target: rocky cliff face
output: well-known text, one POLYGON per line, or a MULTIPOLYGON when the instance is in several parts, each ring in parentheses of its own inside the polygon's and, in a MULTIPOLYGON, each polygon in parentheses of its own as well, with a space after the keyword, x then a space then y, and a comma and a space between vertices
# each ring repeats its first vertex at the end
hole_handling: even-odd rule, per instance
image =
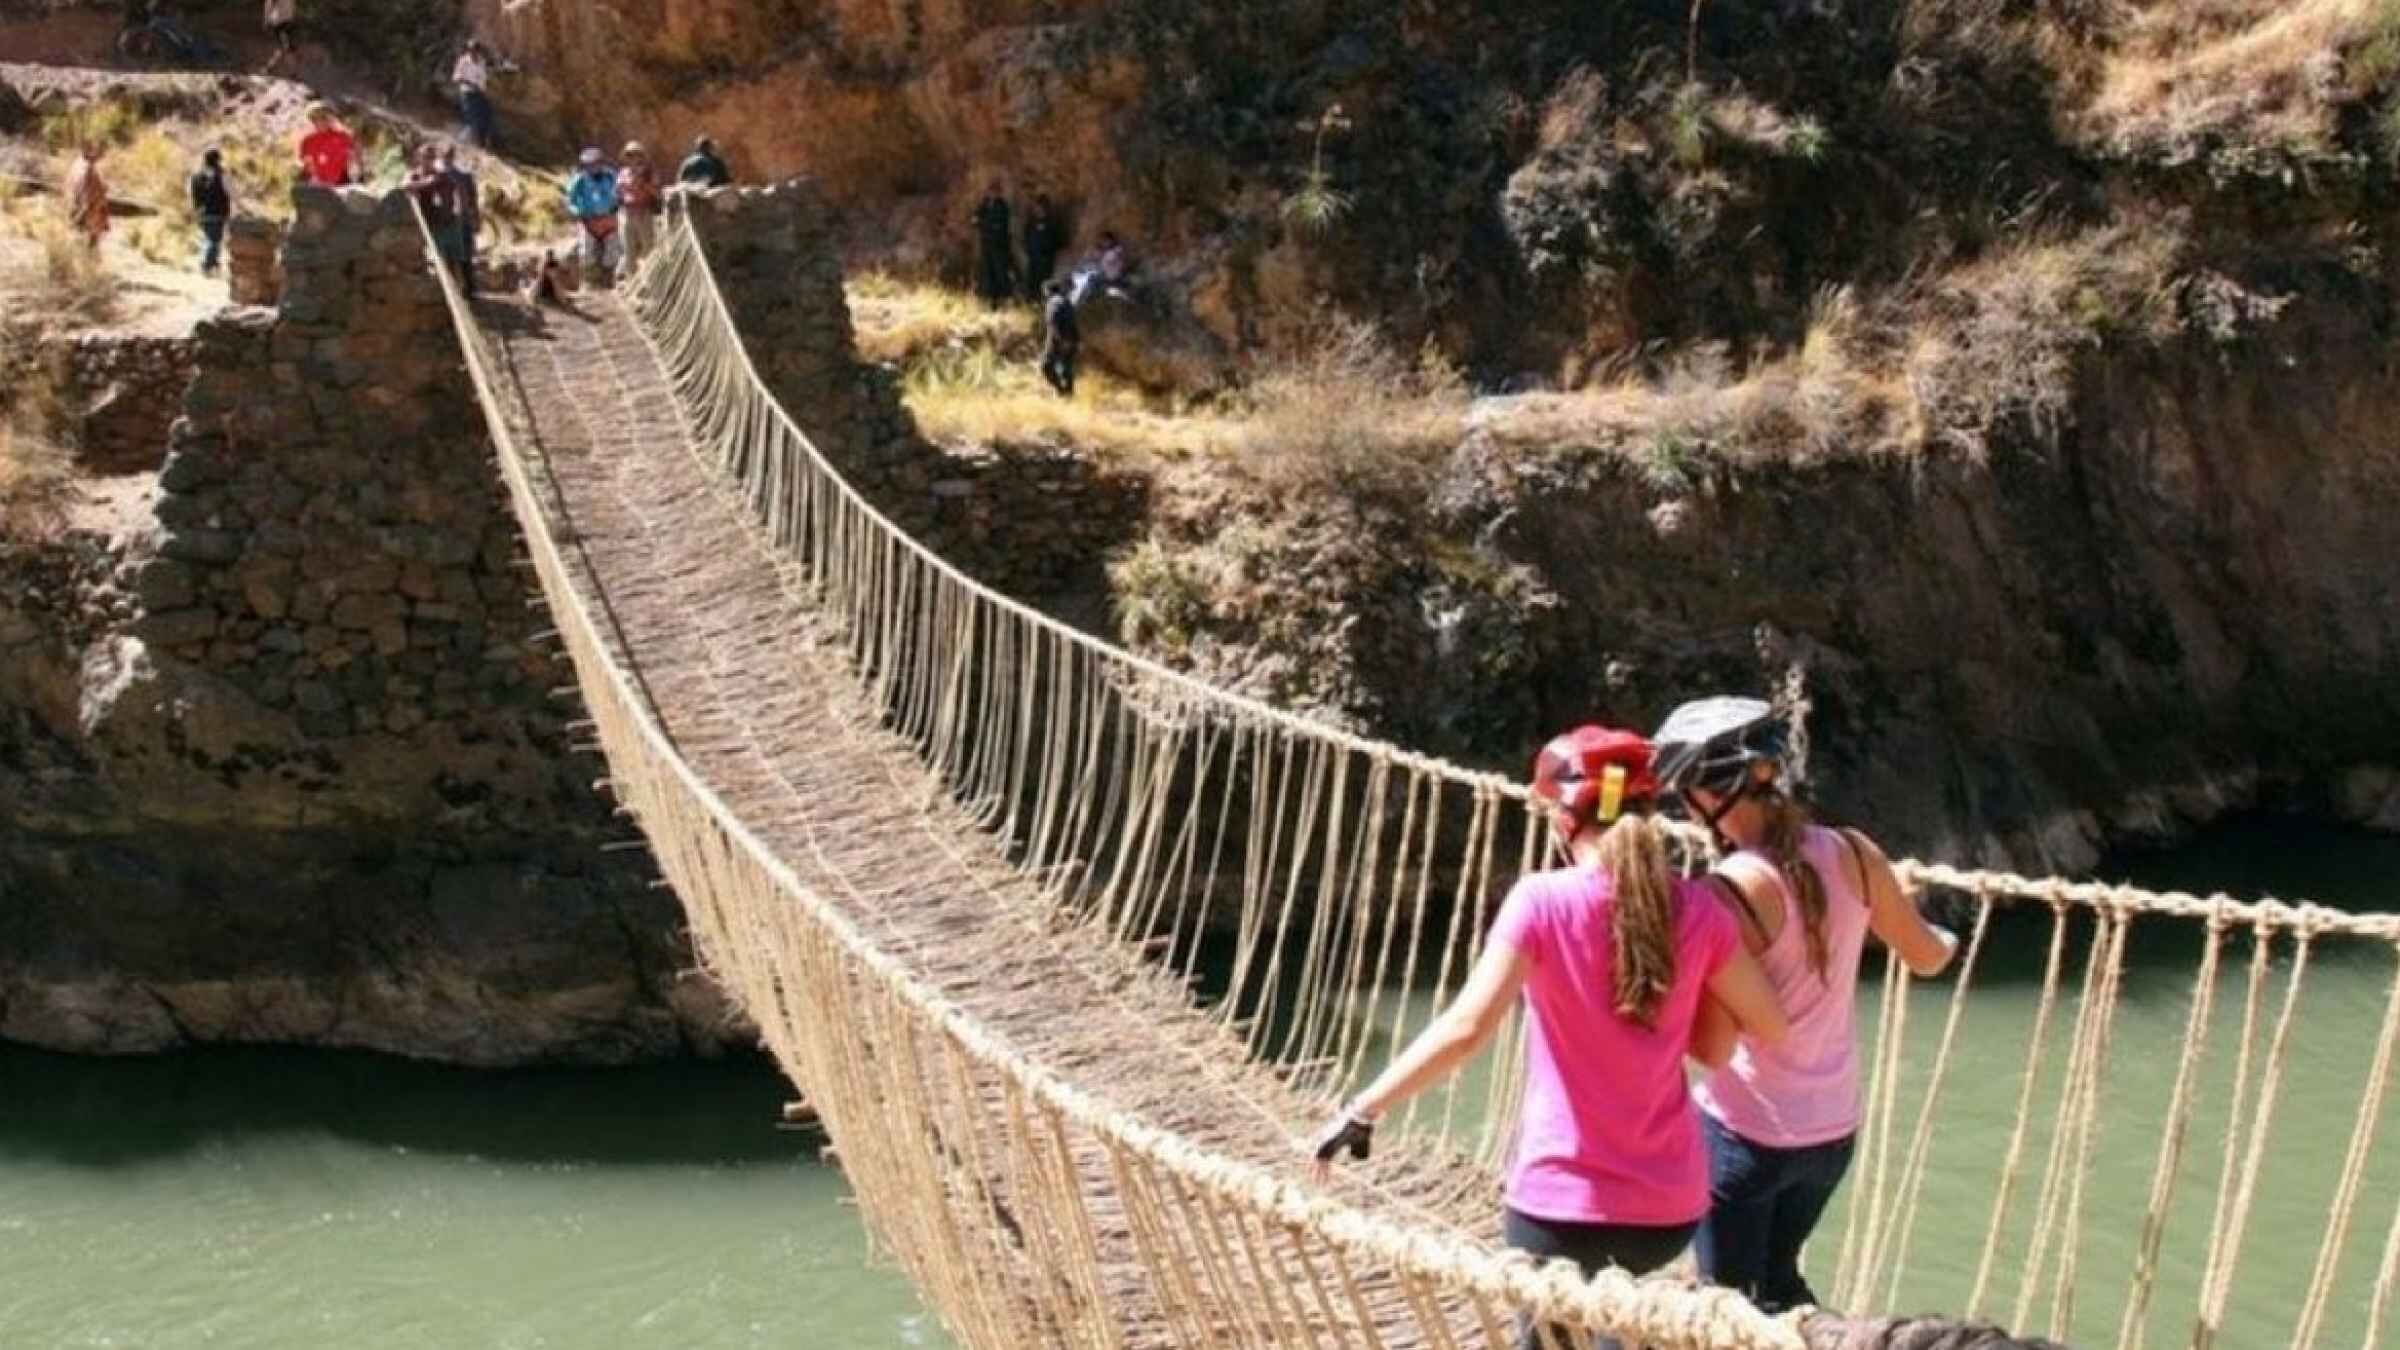
POLYGON ((404 198, 302 190, 280 311, 231 308, 200 326, 197 367, 155 494, 121 537, 7 549, 0 612, 0 1036, 56 1048, 123 1052, 201 1041, 269 1041, 365 1047, 480 1065, 560 1059, 615 1061, 714 1046, 730 1030, 704 983, 685 979, 678 908, 630 851, 602 851, 635 835, 592 790, 603 762, 575 749, 575 705, 552 694, 568 678, 545 644, 478 417, 404 198))

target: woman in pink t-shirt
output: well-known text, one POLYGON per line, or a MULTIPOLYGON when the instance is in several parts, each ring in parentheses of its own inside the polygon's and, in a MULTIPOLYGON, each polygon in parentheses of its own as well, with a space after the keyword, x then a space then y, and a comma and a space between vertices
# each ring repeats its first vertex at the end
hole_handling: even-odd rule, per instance
POLYGON ((1773 1313, 1818 1302, 1799 1269, 1800 1252, 1846 1172, 1861 1114, 1854 1015, 1865 938, 1876 934, 1920 976, 1937 975, 1948 963, 1956 939, 1922 920, 1879 849, 1858 832, 1817 827, 1783 787, 1789 722, 1761 700, 1720 696, 1685 704, 1672 713, 1656 735, 1658 777, 1727 847, 1716 872, 1739 913, 1743 944, 1759 960, 1790 1023, 1789 1035, 1773 1045, 1746 1040, 1694 1090, 1711 1156, 1711 1205, 1694 1243, 1702 1274, 1773 1313))
MULTIPOLYGON (((1676 878, 1654 812, 1657 794, 1650 745, 1636 733, 1586 726, 1557 737, 1537 756, 1532 794, 1547 810, 1572 862, 1568 867, 1526 875, 1510 890, 1465 987, 1450 1006, 1322 1131, 1314 1147, 1321 1163, 1347 1149, 1363 1159, 1380 1114, 1457 1069, 1488 1040, 1521 990, 1528 1013, 1523 1104, 1505 1191, 1504 1234, 1510 1244, 1541 1257, 1572 1259, 1588 1276, 1611 1264, 1639 1275, 1664 1264, 1685 1248, 1708 1205, 1707 1158, 1683 1075, 1705 1003, 1712 999, 1743 1033, 1769 1044, 1784 1034, 1783 1016, 1725 907, 1699 884, 1676 878)), ((1730 1050, 1730 1038, 1711 1037, 1716 1059, 1730 1050)))

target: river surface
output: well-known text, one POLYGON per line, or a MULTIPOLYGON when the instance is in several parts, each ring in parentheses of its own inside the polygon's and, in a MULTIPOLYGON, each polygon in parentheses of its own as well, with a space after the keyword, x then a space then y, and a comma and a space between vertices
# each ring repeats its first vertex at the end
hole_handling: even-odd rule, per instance
POLYGON ((839 1172, 817 1161, 822 1136, 772 1128, 787 1089, 763 1061, 496 1074, 439 1069, 372 1056, 278 1051, 216 1051, 126 1062, 78 1059, 0 1047, 0 1349, 229 1347, 235 1350, 552 1350, 941 1347, 950 1344, 895 1269, 868 1262, 865 1237, 839 1172))
MULTIPOLYGON (((821 1138, 770 1128, 786 1088, 758 1061, 607 1071, 465 1073, 358 1055, 228 1050, 133 1061, 78 1060, 0 1047, 0 1349, 226 1347, 254 1350, 535 1347, 937 1347, 950 1344, 896 1272, 872 1261, 840 1174, 816 1161, 821 1138)), ((2325 1203, 2357 1110, 2364 1068, 2393 974, 2386 950, 2328 948, 2309 975, 2277 1131, 2235 1294, 2227 1347, 2281 1347, 2325 1227, 2325 1203)), ((2047 929, 2034 915, 1998 926, 1971 1001, 1899 1301, 1910 1309, 1955 1309, 1964 1301, 2014 1107, 2047 929)), ((2198 944, 2190 931, 2159 921, 2138 926, 2103 1116, 2122 1122, 2089 1180, 2083 1289, 2071 1327, 2077 1345, 2111 1345, 2133 1223, 2149 1185, 2152 1134, 2174 1072, 2198 944)), ((2120 860, 2108 874, 2149 883, 2303 895, 2360 909, 2399 908, 2400 840, 2260 820, 2236 824, 2177 852, 2120 860)), ((2197 1116, 2151 1344, 2181 1345, 2188 1334, 2193 1240, 2216 1192, 2222 1093, 2197 1116)), ((2364 1278, 2400 1191, 2400 1120, 2388 1120, 2326 1343, 2358 1345, 2364 1278)), ((1921 1070, 1947 996, 1936 984, 1913 1005, 1910 1061, 1921 1070)), ((2220 999, 2220 1037, 2238 1030, 2241 968, 2230 966, 2220 999)), ((1809 1265, 1822 1282, 1845 1218, 1836 1210, 1809 1265)), ((2012 1237, 2002 1275, 2024 1256, 2012 1237)), ((1984 1309, 2007 1317, 2012 1297, 1984 1309)))

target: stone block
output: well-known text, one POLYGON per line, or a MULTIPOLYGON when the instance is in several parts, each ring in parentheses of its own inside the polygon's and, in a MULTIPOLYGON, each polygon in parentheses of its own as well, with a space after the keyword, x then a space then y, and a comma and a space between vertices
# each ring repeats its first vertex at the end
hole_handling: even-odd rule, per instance
POLYGON ((432 566, 422 561, 411 561, 400 568, 397 585, 401 594, 414 601, 420 602, 419 608, 421 613, 424 603, 437 600, 441 592, 439 575, 432 566))
MULTIPOLYGON (((193 493, 206 486, 227 481, 227 464, 217 455, 195 447, 172 451, 166 458, 160 470, 159 483, 161 490, 170 493, 193 493)), ((177 426, 189 426, 187 418, 178 420, 177 426)))
POLYGON ((408 625, 401 618, 393 617, 377 623, 371 631, 376 651, 385 656, 397 656, 406 651, 409 645, 408 625))
POLYGON ((374 592, 389 592, 397 586, 401 572, 400 565, 390 558, 377 554, 356 559, 338 573, 336 580, 337 589, 345 593, 374 592))
POLYGON ((216 519, 214 494, 180 494, 171 493, 162 495, 155 508, 155 514, 162 524, 172 527, 210 528, 216 519))
POLYGON ((254 550, 282 558, 299 558, 307 547, 307 535, 295 525, 271 517, 263 520, 253 532, 251 542, 254 550))
POLYGON ((357 632, 367 632, 384 623, 401 619, 405 612, 405 602, 389 592, 345 594, 333 607, 330 618, 335 628, 357 632))
POLYGON ((160 546, 161 553, 169 558, 208 564, 221 565, 238 559, 243 551, 243 537, 235 532, 220 529, 193 528, 176 530, 165 535, 160 546))
POLYGON ((173 648, 208 642, 218 630, 218 616, 212 608, 186 608, 150 613, 138 624, 136 632, 147 641, 159 646, 173 648))
POLYGON ((136 594, 146 608, 154 612, 184 608, 197 600, 197 575, 190 565, 168 558, 156 558, 142 567, 135 584, 136 594))
POLYGON ((254 572, 245 575, 241 581, 244 597, 251 611, 263 620, 279 620, 290 614, 293 586, 288 575, 279 576, 264 572, 254 572))

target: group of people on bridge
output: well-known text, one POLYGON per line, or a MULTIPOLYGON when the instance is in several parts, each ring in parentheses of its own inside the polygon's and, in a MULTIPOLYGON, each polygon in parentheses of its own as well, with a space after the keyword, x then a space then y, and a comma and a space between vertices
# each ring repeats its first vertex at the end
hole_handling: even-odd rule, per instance
MULTIPOLYGON (((1818 1302, 1799 1264, 1802 1250, 1848 1169, 1862 1113, 1854 1009, 1864 947, 1871 933, 1921 977, 1947 968, 1958 940, 1922 917, 1882 851, 1863 833, 1814 824, 1790 782, 1791 718, 1763 700, 1718 696, 1679 706, 1652 736, 1589 724, 1555 737, 1536 756, 1532 791, 1569 863, 1522 877, 1505 898, 1476 966, 1452 1003, 1319 1133, 1310 1146, 1321 1168, 1345 1152, 1365 1159, 1378 1121, 1396 1105, 1447 1077, 1478 1052, 1521 996, 1527 1013, 1521 1116, 1504 1192, 1505 1241, 1538 1257, 1570 1259, 1589 1277, 1608 1265, 1647 1274, 1692 1247, 1702 1277, 1741 1292, 1770 1314, 1818 1302), (1672 870, 1661 813, 1675 807, 1713 832, 1723 856, 1707 876, 1685 879, 1672 870), (1686 1060, 1704 1072, 1687 1088, 1686 1060)), ((1542 1345, 1542 1329, 1525 1325, 1521 1344, 1542 1345)))

